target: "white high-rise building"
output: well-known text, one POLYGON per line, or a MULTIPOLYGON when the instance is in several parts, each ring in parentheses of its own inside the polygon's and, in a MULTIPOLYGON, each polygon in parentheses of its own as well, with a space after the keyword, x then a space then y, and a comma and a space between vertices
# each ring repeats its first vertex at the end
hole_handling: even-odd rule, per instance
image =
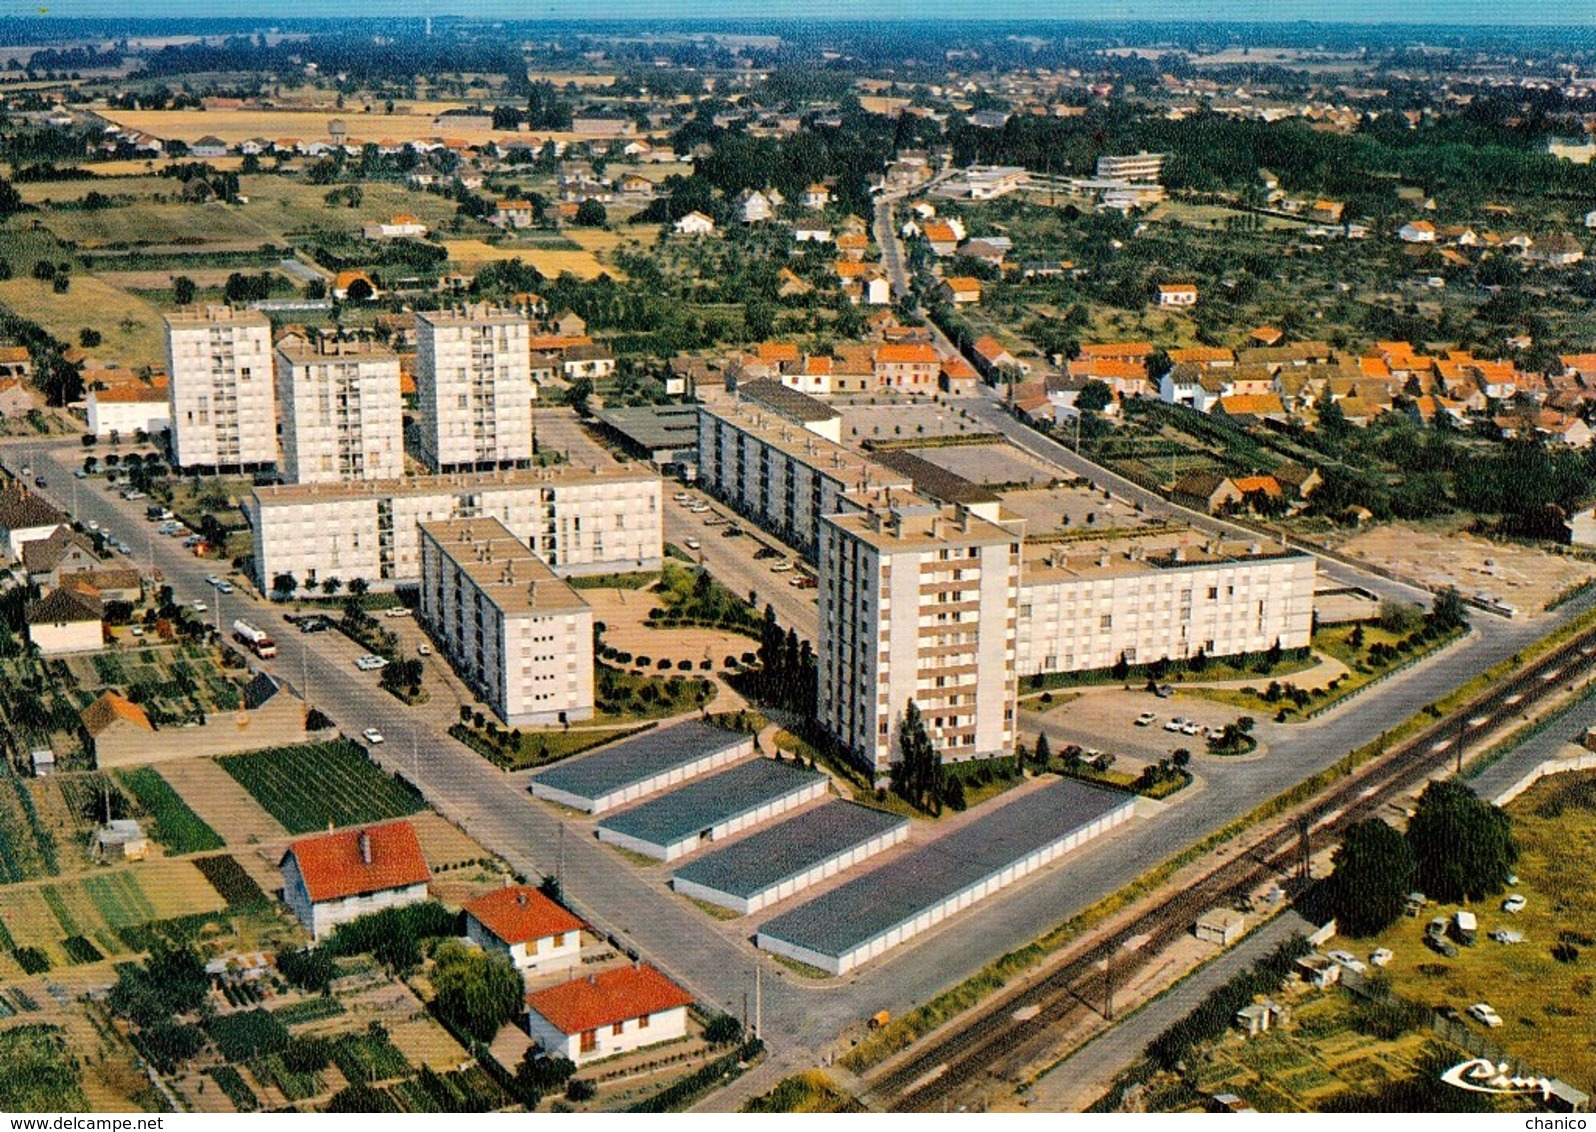
POLYGON ((371 344, 324 337, 303 346, 277 349, 277 383, 282 412, 282 471, 286 482, 300 483, 399 478, 404 474, 402 404, 398 355, 371 344))
POLYGON ((496 519, 478 518, 421 524, 420 617, 459 674, 510 727, 590 720, 594 711, 593 612, 577 593, 496 519))
POLYGON ((202 310, 178 312, 165 316, 173 456, 174 465, 186 469, 254 471, 277 463, 277 442, 270 320, 261 312, 233 310, 224 306, 211 306, 202 310))
POLYGON ((947 762, 1011 755, 1015 740, 1016 676, 1016 604, 1019 582, 1021 536, 957 506, 943 506, 913 496, 888 508, 825 516, 820 519, 819 720, 862 764, 884 774, 900 756, 900 733, 909 701, 916 703, 931 741, 947 762))
POLYGON ((417 361, 416 380, 421 419, 420 442, 423 457, 436 472, 477 471, 530 466, 533 454, 531 404, 533 393, 530 360, 528 319, 516 311, 483 305, 454 310, 416 313, 417 361))

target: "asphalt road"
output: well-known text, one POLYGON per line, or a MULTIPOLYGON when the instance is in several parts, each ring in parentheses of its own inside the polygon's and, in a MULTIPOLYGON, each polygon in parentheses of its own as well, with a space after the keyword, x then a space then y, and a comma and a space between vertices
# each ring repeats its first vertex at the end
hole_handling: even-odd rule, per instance
MULTIPOLYGON (((1247 763, 1224 788, 1192 792, 1157 819, 1141 821, 1071 855, 1068 868, 1051 868, 983 903, 979 917, 961 917, 842 980, 809 983, 767 961, 764 983, 764 1030, 782 1064, 801 1068, 834 1051, 838 1031, 883 1008, 900 1014, 1134 879, 1153 865, 1411 715, 1437 695, 1523 647, 1587 606, 1595 597, 1566 605, 1556 615, 1525 623, 1492 622, 1484 632, 1355 700, 1356 706, 1292 729, 1264 760, 1247 763)), ((571 826, 527 795, 520 776, 505 775, 447 736, 442 727, 379 693, 375 675, 356 672, 333 633, 309 636, 288 632, 276 610, 241 586, 222 608, 223 623, 243 614, 279 630, 279 657, 268 666, 294 683, 306 677, 313 701, 349 734, 377 725, 389 740, 377 752, 382 764, 413 779, 436 808, 528 876, 552 870, 562 860, 564 889, 595 928, 616 934, 687 985, 701 1000, 741 1013, 744 993, 751 993, 756 954, 746 938, 755 923, 715 923, 571 826)), ((172 539, 147 538, 141 502, 127 502, 104 490, 103 481, 73 481, 70 472, 82 459, 76 442, 30 447, 34 468, 51 482, 46 495, 70 504, 75 482, 79 518, 111 526, 155 563, 182 598, 218 596, 203 580, 218 564, 193 558, 172 539)), ((7 463, 13 466, 16 447, 7 445, 7 463)))
POLYGON ((787 562, 802 563, 802 558, 792 549, 700 492, 694 492, 691 497, 709 502, 713 511, 696 515, 671 499, 673 485, 667 482, 664 494, 664 537, 700 560, 718 580, 739 596, 752 599, 751 604, 762 611, 768 602, 775 610, 780 625, 796 629, 800 636, 814 642, 818 632, 818 613, 815 589, 799 589, 789 584, 798 571, 773 572, 769 569, 778 559, 757 560, 752 556, 764 545, 782 552, 787 562), (713 515, 729 519, 745 532, 742 537, 728 538, 722 534, 727 524, 706 527, 702 521, 713 515), (701 546, 695 551, 685 545, 688 538, 696 539, 701 546))

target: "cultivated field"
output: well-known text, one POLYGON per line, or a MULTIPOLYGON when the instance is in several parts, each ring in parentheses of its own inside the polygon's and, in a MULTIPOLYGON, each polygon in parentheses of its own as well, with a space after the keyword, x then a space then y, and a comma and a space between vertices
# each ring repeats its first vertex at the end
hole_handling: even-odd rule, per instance
POLYGON ((622 273, 601 264, 590 250, 565 250, 518 246, 492 246, 478 239, 444 241, 450 260, 468 270, 490 263, 519 259, 550 279, 567 272, 580 279, 588 280, 606 272, 613 278, 623 278, 622 273))
POLYGON ((381 772, 353 743, 339 741, 299 745, 225 757, 216 761, 257 799, 290 833, 306 833, 334 826, 347 826, 406 816, 423 810, 423 804, 414 790, 381 772))
POLYGON ((152 304, 86 273, 74 273, 69 292, 57 295, 49 284, 29 278, 14 278, 0 283, 0 303, 23 317, 37 323, 59 340, 76 344, 81 328, 91 328, 100 332, 103 341, 92 350, 96 357, 131 368, 146 365, 165 368, 165 347, 160 313, 152 304))

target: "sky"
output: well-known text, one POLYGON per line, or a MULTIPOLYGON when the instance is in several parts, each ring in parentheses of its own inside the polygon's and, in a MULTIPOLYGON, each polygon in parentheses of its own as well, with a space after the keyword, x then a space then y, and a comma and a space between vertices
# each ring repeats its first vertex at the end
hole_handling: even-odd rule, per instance
POLYGON ((145 5, 124 0, 0 0, 0 15, 102 16, 280 16, 331 17, 450 14, 495 18, 616 19, 740 19, 813 17, 833 19, 903 20, 914 19, 1120 19, 1270 22, 1301 20, 1341 23, 1385 23, 1596 26, 1596 0, 1003 0, 997 4, 989 0, 163 0, 145 5))

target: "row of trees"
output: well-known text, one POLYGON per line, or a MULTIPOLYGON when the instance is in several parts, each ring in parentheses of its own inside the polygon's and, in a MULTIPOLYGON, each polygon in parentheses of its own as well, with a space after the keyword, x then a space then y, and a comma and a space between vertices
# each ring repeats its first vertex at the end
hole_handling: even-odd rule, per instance
POLYGON ((1327 898, 1340 930, 1354 936, 1371 936, 1385 929, 1401 915, 1409 893, 1415 889, 1443 902, 1475 901, 1502 892, 1520 854, 1507 813, 1478 797, 1466 784, 1449 780, 1431 783, 1420 797, 1405 836, 1378 818, 1352 824, 1334 856, 1334 870, 1327 882, 1327 898))

